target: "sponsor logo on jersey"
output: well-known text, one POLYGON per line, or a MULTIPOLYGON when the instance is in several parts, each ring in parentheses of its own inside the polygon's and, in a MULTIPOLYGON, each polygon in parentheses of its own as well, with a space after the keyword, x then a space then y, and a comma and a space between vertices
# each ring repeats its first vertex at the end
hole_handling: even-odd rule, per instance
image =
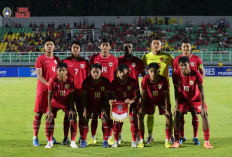
POLYGON ((158 88, 161 89, 162 88, 162 84, 158 84, 158 88))
POLYGON ((84 67, 84 64, 80 64, 80 66, 83 70, 84 67))
POLYGON ((196 63, 192 62, 189 64, 193 67, 195 64, 196 63))
POLYGON ((160 61, 163 62, 164 60, 164 58, 160 58, 160 61))
POLYGON ((127 90, 131 91, 129 90, 131 90, 131 86, 127 86, 127 90))
POLYGON ((45 63, 51 62, 49 61, 45 61, 45 63))
POLYGON ((101 89, 100 87, 101 91, 105 91, 105 87, 101 87, 101 89))
POLYGON ((74 65, 67 65, 71 67, 72 66, 74 65))
POLYGON ((191 80, 190 83, 190 85, 193 85, 194 83, 195 82, 191 80))
POLYGON ((113 64, 112 62, 109 62, 109 63, 110 68, 113 64))
POLYGON ((5 7, 3 10, 3 16, 6 17, 11 17, 12 13, 11 9, 9 7, 5 7))
POLYGON ((69 85, 67 84, 65 84, 65 88, 68 89, 69 87, 69 85))
POLYGON ((54 63, 57 64, 57 62, 58 61, 54 60, 54 63))
POLYGON ((136 65, 136 63, 132 63, 132 67, 135 67, 136 65))

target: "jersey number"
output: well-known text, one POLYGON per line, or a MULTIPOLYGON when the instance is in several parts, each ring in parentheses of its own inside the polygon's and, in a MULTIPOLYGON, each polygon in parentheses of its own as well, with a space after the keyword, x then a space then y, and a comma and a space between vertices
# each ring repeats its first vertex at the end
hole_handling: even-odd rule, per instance
POLYGON ((60 96, 65 96, 65 91, 60 91, 60 96))
POLYGON ((153 91, 152 94, 153 92, 153 96, 158 96, 158 91, 153 91))
POLYGON ((100 98, 100 92, 95 92, 95 98, 100 98))
POLYGON ((75 69, 75 75, 77 75, 78 71, 78 69, 75 69))
POLYGON ((184 91, 188 92, 189 90, 189 86, 183 86, 184 90, 184 91))
POLYGON ((56 72, 56 70, 55 66, 52 66, 52 71, 55 72, 56 72))

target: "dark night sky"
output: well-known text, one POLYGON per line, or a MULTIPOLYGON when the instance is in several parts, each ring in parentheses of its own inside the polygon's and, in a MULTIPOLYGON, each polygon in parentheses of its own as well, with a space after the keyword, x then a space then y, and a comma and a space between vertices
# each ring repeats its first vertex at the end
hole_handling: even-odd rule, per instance
POLYGON ((3 10, 3 8, 7 6, 14 9, 12 11, 16 11, 17 7, 30 7, 31 16, 124 16, 134 16, 139 15, 143 16, 148 15, 203 15, 211 15, 209 16, 218 15, 222 15, 223 16, 228 15, 232 15, 232 1, 228 0, 177 0, 129 0, 0 0, 0 9, 3 10))

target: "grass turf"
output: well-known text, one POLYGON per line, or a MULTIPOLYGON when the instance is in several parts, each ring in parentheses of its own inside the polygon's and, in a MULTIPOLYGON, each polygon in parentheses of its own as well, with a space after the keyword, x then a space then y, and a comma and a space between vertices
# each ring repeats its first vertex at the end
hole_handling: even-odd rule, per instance
MULTIPOLYGON (((232 95, 231 88, 232 77, 214 77, 210 78, 208 77, 204 79, 206 101, 208 108, 211 131, 210 141, 214 149, 208 150, 203 147, 203 133, 201 127, 201 120, 200 116, 199 134, 200 146, 193 145, 192 140, 191 142, 192 136, 191 113, 185 116, 185 136, 188 140, 178 149, 167 149, 164 147, 165 133, 164 129, 165 121, 164 116, 159 116, 157 111, 155 114, 155 121, 153 134, 155 141, 143 149, 134 149, 130 147, 131 139, 130 124, 128 119, 124 124, 122 133, 123 139, 122 145, 118 148, 114 149, 102 149, 102 139, 101 122, 99 121, 97 133, 97 146, 90 146, 84 149, 73 149, 68 146, 55 145, 52 149, 45 149, 46 141, 44 121, 44 116, 43 116, 39 135, 40 147, 32 147, 32 141, 33 135, 32 124, 34 116, 34 109, 37 78, 0 78, 0 149, 0 156, 70 156, 102 156, 155 156, 219 156, 231 156, 232 150, 231 142, 232 140, 232 113, 231 115, 232 108, 231 99, 232 95)), ((54 136, 58 142, 62 142, 63 136, 63 121, 64 113, 60 110, 55 121, 56 124, 54 136)), ((174 105, 173 87, 171 84, 171 93, 172 109, 174 105)), ((88 135, 90 137, 90 131, 88 135)))

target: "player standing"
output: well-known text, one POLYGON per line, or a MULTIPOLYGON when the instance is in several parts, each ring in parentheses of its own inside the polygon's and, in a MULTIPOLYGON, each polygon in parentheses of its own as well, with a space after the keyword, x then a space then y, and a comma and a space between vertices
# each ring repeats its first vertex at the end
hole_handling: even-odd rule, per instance
MULTIPOLYGON (((41 122, 42 115, 47 112, 46 111, 48 106, 48 87, 50 84, 51 80, 56 74, 56 64, 60 62, 59 58, 53 55, 53 52, 55 48, 54 41, 49 37, 45 40, 44 44, 45 54, 42 55, 37 58, 35 66, 38 80, 37 84, 36 99, 35 107, 34 112, 36 113, 34 118, 33 125, 33 131, 34 135, 33 140, 33 145, 36 146, 40 146, 38 139, 38 134, 41 122)), ((56 143, 55 139, 53 137, 53 142, 56 143)))
MULTIPOLYGON (((179 67, 178 60, 180 57, 185 56, 189 58, 190 65, 190 69, 192 69, 201 73, 203 79, 205 76, 205 72, 203 67, 202 60, 197 56, 193 54, 191 54, 191 46, 190 42, 186 40, 182 44, 182 55, 177 56, 174 60, 173 63, 173 69, 175 70, 173 71, 181 69, 179 67)), ((200 143, 198 139, 198 130, 199 122, 198 117, 193 108, 193 111, 190 110, 192 117, 193 134, 193 138, 192 140, 196 145, 200 145, 200 143)), ((184 135, 184 126, 185 122, 184 117, 184 113, 182 118, 181 116, 180 118, 180 122, 181 126, 180 131, 180 144, 181 144, 186 141, 186 139, 184 135)))
MULTIPOLYGON (((160 115, 165 115, 166 119, 166 126, 165 130, 166 134, 166 138, 165 145, 168 149, 171 145, 169 140, 171 135, 172 129, 172 118, 171 107, 169 97, 169 87, 167 81, 167 79, 163 76, 159 75, 159 67, 158 63, 150 63, 147 67, 148 75, 147 75, 143 78, 141 87, 142 89, 142 96, 141 109, 138 111, 140 112, 139 117, 139 123, 142 128, 144 128, 143 124, 144 114, 154 114, 155 112, 155 107, 158 106, 160 115)), ((138 146, 138 147, 143 148, 144 146, 143 137, 144 139, 144 131, 140 130, 140 142, 138 146)))
MULTIPOLYGON (((82 103, 81 96, 81 88, 83 80, 88 76, 89 72, 89 64, 87 60, 80 56, 81 44, 81 43, 77 41, 73 41, 71 44, 71 49, 72 55, 63 60, 63 62, 67 64, 68 75, 72 77, 74 80, 74 101, 76 105, 77 113, 78 111, 79 120, 80 140, 83 139, 84 134, 83 129, 84 122, 83 115, 83 109, 81 103, 82 103)), ((68 119, 67 115, 64 119, 64 138, 62 144, 64 145, 69 143, 68 133, 70 124, 68 120, 68 119)))
MULTIPOLYGON (((111 48, 109 40, 108 40, 104 38, 104 40, 103 38, 99 47, 101 50, 101 52, 97 54, 92 56, 90 59, 90 66, 94 64, 94 63, 98 63, 102 65, 102 76, 107 78, 111 82, 114 80, 115 72, 117 68, 118 64, 118 60, 116 57, 109 53, 109 52, 111 48)), ((113 120, 110 119, 109 121, 109 125, 108 125, 110 129, 108 144, 109 142, 109 145, 112 145, 114 142, 112 138, 112 134, 113 120)), ((98 119, 92 119, 92 123, 94 123, 93 126, 97 126, 98 119)), ((91 127, 92 125, 91 123, 91 127)))
MULTIPOLYGON (((80 147, 83 148, 87 146, 86 141, 88 130, 88 122, 90 118, 93 119, 98 119, 99 116, 101 116, 103 133, 104 140, 103 142, 103 146, 104 148, 108 148, 108 138, 109 134, 108 121, 109 113, 106 112, 109 111, 109 104, 108 100, 109 100, 110 87, 110 83, 108 79, 102 76, 101 77, 102 70, 102 66, 96 63, 91 66, 91 75, 86 78, 83 82, 82 87, 82 100, 84 108, 84 109, 83 117, 85 118, 84 129, 84 137, 83 142, 82 142, 80 147)), ((96 128, 92 127, 91 126, 92 139, 95 139, 96 133, 96 128)))
MULTIPOLYGON (((111 84, 111 91, 112 97, 110 101, 116 100, 117 101, 125 101, 126 104, 130 104, 129 113, 131 126, 132 140, 131 147, 134 148, 136 147, 136 140, 138 129, 137 110, 140 97, 140 92, 138 82, 134 79, 128 76, 129 70, 128 66, 124 64, 120 64, 117 69, 117 73, 118 77, 113 80, 111 84)), ((113 145, 111 146, 114 148, 118 147, 118 143, 120 128, 122 125, 118 122, 114 121, 114 135, 115 141, 113 145)))
POLYGON ((197 71, 190 69, 189 58, 184 56, 183 56, 178 59, 178 63, 180 68, 180 70, 176 70, 173 74, 173 80, 175 92, 175 99, 176 105, 174 113, 174 120, 175 136, 175 140, 176 140, 173 146, 171 147, 176 148, 180 146, 179 139, 180 122, 180 118, 183 114, 187 114, 187 112, 193 109, 195 109, 194 110, 196 114, 200 114, 202 118, 202 127, 204 134, 204 140, 205 138, 204 146, 208 149, 213 148, 209 142, 210 132, 208 117, 207 107, 205 101, 204 95, 203 80, 201 74, 197 71))
MULTIPOLYGON (((153 40, 151 44, 151 49, 152 51, 145 55, 144 55, 142 59, 145 67, 151 63, 153 63, 155 62, 159 64, 160 68, 160 75, 165 77, 167 80, 169 85, 169 75, 168 66, 172 66, 173 62, 173 57, 169 54, 161 51, 161 44, 160 40, 156 38, 156 39, 153 40)), ((152 114, 148 114, 147 119, 147 124, 148 132, 147 143, 149 143, 154 140, 152 135, 154 123, 154 115, 152 114)))
MULTIPOLYGON (((139 83, 139 77, 138 79, 139 74, 145 75, 144 74, 144 68, 143 61, 137 57, 132 55, 133 46, 131 42, 127 41, 126 41, 123 46, 124 54, 124 56, 120 56, 118 59, 118 64, 124 64, 128 66, 129 68, 129 77, 133 78, 134 79, 139 83)), ((120 130, 118 143, 121 144, 122 138, 121 134, 122 130, 120 130)), ((124 124, 122 123, 121 123, 122 125, 124 124)), ((123 126, 119 127, 122 128, 122 127, 123 126)))
POLYGON ((51 82, 48 88, 48 107, 46 115, 46 121, 45 125, 46 135, 48 139, 48 142, 45 148, 51 148, 53 145, 52 141, 52 137, 54 130, 55 123, 54 120, 56 117, 58 110, 62 109, 69 118, 71 122, 71 142, 70 146, 73 148, 78 148, 78 147, 75 142, 76 134, 77 123, 76 122, 76 113, 74 107, 73 95, 74 89, 73 80, 72 78, 67 76, 68 71, 67 70, 67 66, 64 62, 60 62, 57 66, 57 76, 54 77, 51 82))

